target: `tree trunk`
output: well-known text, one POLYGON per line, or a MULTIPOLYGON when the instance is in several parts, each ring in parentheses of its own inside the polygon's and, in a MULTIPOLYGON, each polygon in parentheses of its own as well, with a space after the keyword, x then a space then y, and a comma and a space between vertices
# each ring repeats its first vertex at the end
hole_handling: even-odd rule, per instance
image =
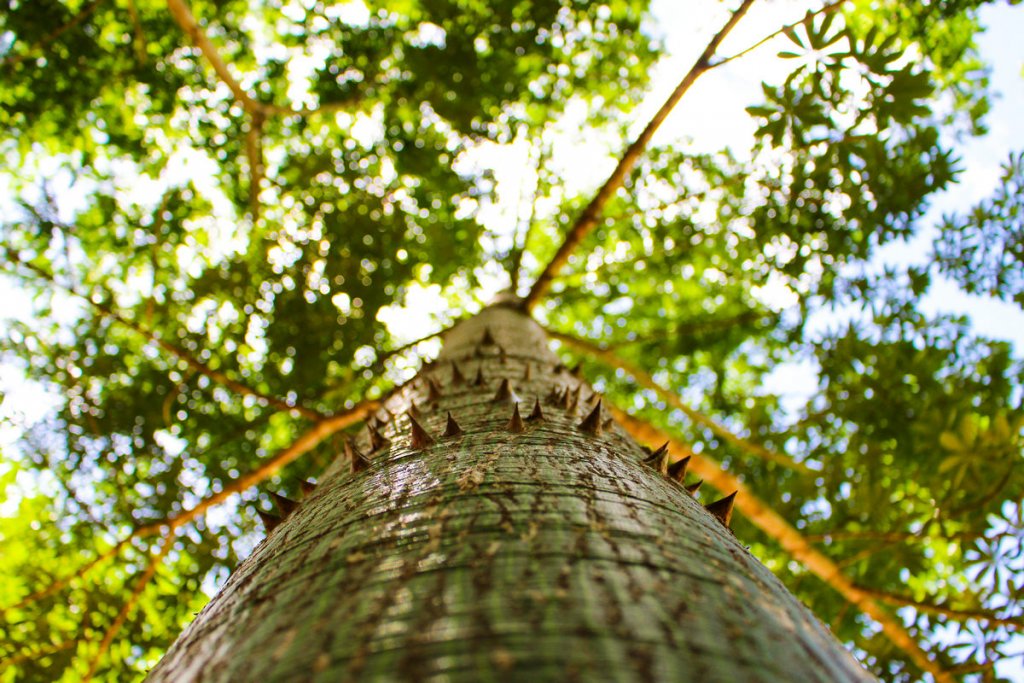
POLYGON ((495 304, 449 331, 440 358, 383 402, 381 439, 364 432, 355 444, 369 462, 354 452, 338 458, 306 500, 270 533, 172 647, 148 678, 152 681, 526 680, 535 681, 839 681, 872 680, 827 630, 684 487, 644 461, 649 454, 611 423, 592 419, 596 400, 589 386, 560 365, 539 326, 511 304, 495 304), (538 399, 544 417, 530 416, 538 399))

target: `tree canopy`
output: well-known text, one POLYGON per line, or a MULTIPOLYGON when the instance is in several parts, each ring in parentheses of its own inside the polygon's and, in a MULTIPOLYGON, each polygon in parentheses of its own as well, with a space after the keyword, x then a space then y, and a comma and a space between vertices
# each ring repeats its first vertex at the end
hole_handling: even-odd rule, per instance
POLYGON ((630 431, 654 447, 665 441, 722 495, 739 487, 734 532, 878 675, 886 680, 995 680, 1022 650, 1023 362, 1008 342, 979 336, 968 318, 933 312, 922 303, 940 278, 1022 307, 1022 151, 1011 151, 993 196, 937 219, 929 207, 960 178, 959 144, 983 132, 993 95, 978 47, 981 0, 800 3, 782 23, 769 24, 754 0, 700 4, 676 90, 647 111, 654 74, 667 64, 663 30, 645 0, 397 0, 333 3, 316 0, 2 0, 0 9, 0 125, 3 285, 13 308, 0 339, 6 381, 0 503, 0 680, 128 680, 142 676, 262 534, 258 512, 272 509, 272 493, 295 494, 341 451, 341 438, 375 410, 374 402, 437 352, 436 334, 510 286, 550 332, 567 365, 580 364, 630 431), (697 128, 682 138, 654 135, 669 111, 686 109, 690 88, 754 61, 771 61, 773 75, 745 110, 755 132, 750 148, 707 149, 697 128), (927 259, 879 268, 875 257, 884 246, 925 237, 927 259), (797 407, 785 400, 779 368, 814 374, 814 390, 797 407), (597 154, 608 176, 597 178, 587 162, 597 154), (765 40, 736 37, 743 25, 765 40))

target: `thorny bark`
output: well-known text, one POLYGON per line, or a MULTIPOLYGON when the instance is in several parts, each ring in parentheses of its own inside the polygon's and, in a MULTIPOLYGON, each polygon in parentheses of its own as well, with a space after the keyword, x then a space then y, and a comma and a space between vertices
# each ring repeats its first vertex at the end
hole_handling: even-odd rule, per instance
POLYGON ((352 447, 325 472, 312 495, 299 504, 240 567, 149 676, 152 681, 220 681, 377 680, 856 681, 871 679, 825 628, 683 488, 643 461, 648 454, 606 417, 588 385, 562 367, 546 345, 545 333, 522 313, 517 303, 493 306, 448 332, 440 358, 388 398, 352 447))
POLYGON ((630 375, 642 386, 652 391, 674 408, 679 410, 695 423, 708 429, 724 441, 749 454, 805 474, 813 473, 805 464, 795 461, 788 455, 775 452, 739 436, 707 416, 685 404, 678 395, 667 390, 656 382, 651 375, 612 352, 593 343, 570 335, 548 330, 551 337, 589 355, 613 367, 621 369, 630 375))
MULTIPOLYGON (((917 666, 931 674, 938 683, 953 683, 953 678, 939 663, 931 659, 903 626, 898 618, 881 607, 867 592, 856 586, 833 560, 814 547, 792 525, 752 491, 733 474, 695 455, 690 464, 691 469, 720 491, 738 490, 736 508, 753 523, 778 542, 781 547, 852 604, 875 621, 893 644, 908 655, 917 666)), ((620 422, 633 437, 643 442, 653 443, 667 441, 677 450, 688 450, 688 446, 647 423, 620 413, 620 422)))

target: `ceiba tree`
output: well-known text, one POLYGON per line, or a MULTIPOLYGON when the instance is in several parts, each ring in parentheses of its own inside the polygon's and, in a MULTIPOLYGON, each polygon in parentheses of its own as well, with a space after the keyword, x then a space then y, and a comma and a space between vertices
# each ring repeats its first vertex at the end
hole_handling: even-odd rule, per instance
POLYGON ((734 538, 728 528, 735 493, 702 507, 693 499, 700 482, 686 482, 688 458, 672 459, 667 445, 646 452, 618 426, 588 383, 566 367, 548 347, 545 332, 512 301, 491 306, 445 333, 441 354, 412 380, 383 399, 365 429, 301 502, 278 498, 283 520, 268 517, 269 536, 237 570, 149 676, 149 681, 430 680, 843 681, 873 680, 814 616, 734 538))
POLYGON ((702 3, 711 18, 694 30, 676 86, 655 108, 637 107, 660 63, 657 22, 643 0, 392 0, 338 4, 308 0, 13 0, 0 4, 0 178, 18 200, 4 198, 0 255, 15 319, 2 320, 3 376, 20 375, 2 406, 0 483, 8 497, 0 506, 0 680, 129 680, 152 668, 220 585, 225 589, 154 672, 154 677, 360 677, 542 674, 586 678, 860 678, 865 675, 765 568, 770 569, 874 675, 893 681, 995 679, 1021 631, 1022 365, 1009 344, 979 337, 964 319, 924 311, 937 277, 1018 305, 1022 155, 1011 155, 993 198, 935 222, 925 210, 958 176, 953 142, 983 131, 991 93, 976 43, 980 2, 835 1, 800 7, 751 38, 761 2, 702 3), (776 72, 747 103, 753 145, 741 148, 655 135, 700 79, 732 77, 777 46, 776 72), (934 229, 926 263, 874 268, 878 247, 934 229), (772 370, 788 361, 810 369, 818 385, 799 407, 783 400, 772 370), (597 151, 611 173, 582 188, 580 156, 597 151), (413 335, 404 323, 426 299, 445 302, 413 335), (487 308, 493 292, 509 285, 508 300, 487 308))

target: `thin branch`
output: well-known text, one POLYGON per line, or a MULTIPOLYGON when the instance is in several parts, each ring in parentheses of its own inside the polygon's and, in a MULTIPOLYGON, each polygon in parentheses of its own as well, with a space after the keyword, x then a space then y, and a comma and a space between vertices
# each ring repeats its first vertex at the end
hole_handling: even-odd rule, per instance
POLYGON ((137 60, 141 63, 147 62, 147 53, 146 48, 147 42, 136 5, 134 0, 126 0, 128 10, 133 26, 133 45, 137 60))
POLYGON ((760 319, 768 319, 765 315, 753 310, 749 310, 735 315, 716 319, 692 320, 681 323, 667 332, 659 331, 646 338, 627 339, 614 344, 609 344, 604 347, 610 351, 647 343, 653 341, 663 341, 670 334, 680 337, 690 337, 707 333, 730 329, 739 325, 756 321, 760 319))
POLYGON ((661 399, 682 412, 692 421, 707 428, 718 437, 743 451, 760 458, 806 474, 814 473, 807 465, 795 461, 789 456, 775 452, 739 436, 714 420, 685 404, 679 396, 658 384, 650 374, 606 349, 590 342, 570 335, 548 330, 549 337, 563 342, 599 360, 612 367, 620 369, 632 376, 640 385, 655 392, 661 399))
POLYGON ((70 648, 76 645, 81 640, 78 638, 70 638, 59 643, 49 645, 38 650, 22 652, 4 659, 0 659, 0 669, 11 667, 25 661, 38 659, 70 648))
POLYGON ((946 616, 955 620, 978 620, 997 625, 1004 626, 1016 631, 1024 629, 1024 615, 1019 615, 1015 617, 997 617, 994 611, 981 609, 977 610, 957 609, 933 603, 919 601, 907 596, 869 587, 858 585, 858 589, 876 599, 895 606, 904 607, 910 607, 918 611, 946 616))
POLYGON ((809 534, 805 536, 809 541, 816 542, 856 540, 862 540, 874 542, 881 541, 924 543, 940 541, 951 542, 970 541, 984 536, 984 532, 974 532, 958 534, 948 536, 940 535, 924 535, 907 531, 875 531, 869 530, 859 531, 838 530, 815 534, 809 534))
MULTIPOLYGON (((536 205, 539 200, 543 185, 541 176, 544 164, 550 156, 552 145, 544 143, 542 126, 535 170, 536 179, 524 224, 519 214, 519 206, 517 206, 517 223, 516 238, 510 258, 509 274, 511 282, 510 288, 513 293, 518 291, 522 266, 522 260, 532 234, 536 226, 535 216, 536 212, 536 205), (521 240, 517 239, 521 233, 521 240)), ((519 203, 521 206, 522 193, 520 193, 519 203)))
POLYGON ((605 206, 619 188, 624 184, 625 180, 645 150, 654 134, 698 77, 713 67, 711 60, 720 44, 746 13, 754 0, 743 0, 720 31, 713 37, 692 67, 634 142, 629 145, 611 175, 577 219, 566 235, 565 239, 554 256, 544 269, 523 301, 524 310, 530 311, 548 291, 554 278, 565 265, 573 251, 588 234, 597 226, 605 206))
POLYGON ((375 374, 382 370, 387 361, 396 356, 400 355, 426 341, 443 335, 453 327, 453 325, 429 334, 418 339, 391 350, 383 352, 377 359, 371 367, 371 371, 375 374))
POLYGON ((83 8, 66 23, 58 27, 31 45, 26 52, 15 55, 7 55, 0 61, 0 65, 17 64, 32 57, 35 51, 48 45, 65 33, 79 24, 87 18, 104 0, 95 0, 83 8))
POLYGON ((283 399, 260 392, 240 382, 229 377, 224 373, 213 369, 184 350, 164 340, 153 332, 120 314, 109 307, 95 301, 71 287, 58 282, 53 274, 38 266, 20 259, 16 252, 0 247, 0 251, 8 261, 20 264, 53 285, 87 302, 94 310, 134 331, 186 363, 190 368, 238 394, 255 398, 282 411, 295 412, 309 419, 318 420, 326 417, 323 413, 300 404, 293 404, 283 399))
POLYGON ((192 508, 137 528, 105 552, 72 574, 55 581, 48 586, 33 593, 3 611, 20 608, 55 593, 76 579, 84 576, 95 567, 103 562, 116 556, 122 548, 133 540, 161 534, 167 535, 234 495, 265 481, 283 468, 315 447, 328 437, 364 419, 378 409, 380 402, 370 400, 359 403, 350 410, 320 420, 299 437, 289 446, 251 472, 232 481, 217 493, 199 502, 192 508))
POLYGON ((136 584, 112 623, 107 629, 97 651, 89 663, 88 669, 83 679, 83 683, 88 683, 93 677, 100 661, 123 626, 128 617, 137 604, 143 591, 152 579, 162 561, 173 545, 174 538, 173 534, 168 534, 163 540, 159 552, 151 558, 146 569, 140 577, 136 584))
MULTIPOLYGON (((933 676, 937 683, 954 683, 952 676, 926 654, 897 618, 881 606, 866 592, 854 584, 831 559, 816 549, 786 520, 735 476, 721 468, 720 464, 700 454, 693 454, 689 468, 711 485, 721 491, 737 490, 736 508, 752 523, 778 542, 781 547, 810 571, 877 623, 893 644, 907 654, 916 665, 933 676)), ((668 441, 672 449, 685 452, 690 450, 688 446, 665 432, 612 406, 611 412, 621 426, 639 441, 653 444, 668 441)))
POLYGON ((342 102, 326 104, 313 108, 297 108, 262 103, 252 98, 242 85, 231 73, 227 64, 206 34, 193 14, 187 0, 167 0, 168 10, 177 24, 190 38, 194 44, 198 48, 219 78, 230 90, 235 100, 241 104, 247 113, 254 116, 258 114, 264 117, 275 115, 307 117, 319 113, 327 113, 349 107, 349 103, 342 102))
POLYGON ((711 67, 717 67, 738 59, 754 51, 775 38, 801 25, 808 25, 815 17, 833 12, 839 9, 847 0, 836 0, 836 1, 825 5, 818 9, 812 12, 808 11, 802 19, 782 27, 761 39, 757 42, 735 54, 721 59, 713 63, 711 67))
POLYGON ((32 603, 50 596, 64 588, 77 579, 82 578, 94 568, 105 561, 116 557, 120 552, 135 536, 131 535, 117 543, 109 549, 86 564, 73 573, 54 581, 49 585, 26 596, 16 603, 0 611, 0 613, 22 608, 32 603))
POLYGON ((264 163, 263 158, 262 135, 263 124, 265 119, 262 110, 251 115, 249 126, 245 138, 246 155, 248 160, 250 180, 249 187, 249 201, 251 218, 254 223, 259 219, 261 209, 259 196, 261 183, 264 173, 264 163))
POLYGON ((171 15, 180 28, 187 34, 206 59, 222 82, 230 89, 235 98, 249 114, 263 111, 263 105, 251 97, 245 89, 233 76, 216 48, 209 39, 192 13, 188 3, 184 0, 167 0, 167 6, 171 15))

